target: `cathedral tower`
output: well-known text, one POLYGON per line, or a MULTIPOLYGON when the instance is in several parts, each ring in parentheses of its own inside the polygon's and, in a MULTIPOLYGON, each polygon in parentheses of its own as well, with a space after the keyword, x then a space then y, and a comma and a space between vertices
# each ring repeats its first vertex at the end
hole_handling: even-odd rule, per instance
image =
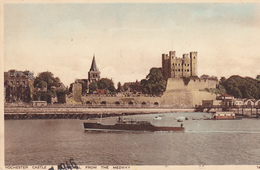
POLYGON ((92 62, 91 67, 88 73, 88 79, 90 83, 94 82, 98 82, 96 81, 100 80, 100 72, 96 64, 95 57, 95 56, 94 54, 92 62))

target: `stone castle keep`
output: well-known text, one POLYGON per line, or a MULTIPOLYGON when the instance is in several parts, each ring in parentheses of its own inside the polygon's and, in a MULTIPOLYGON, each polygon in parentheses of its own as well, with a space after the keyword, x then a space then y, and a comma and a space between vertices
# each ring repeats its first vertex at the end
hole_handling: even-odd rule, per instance
POLYGON ((176 57, 175 51, 170 51, 169 54, 162 54, 162 73, 165 79, 172 78, 191 77, 197 77, 197 52, 190 52, 190 54, 183 54, 183 58, 180 58, 176 57))
MULTIPOLYGON (((91 95, 89 96, 82 96, 81 100, 83 103, 99 105, 100 104, 123 106, 129 105, 136 106, 144 106, 144 105, 157 107, 162 106, 180 108, 190 108, 196 105, 201 105, 203 100, 216 100, 216 95, 202 90, 206 88, 215 88, 218 84, 218 80, 206 79, 202 79, 198 77, 197 72, 197 64, 198 52, 191 52, 188 54, 183 54, 183 57, 181 58, 176 57, 175 51, 170 51, 169 54, 162 54, 162 73, 164 77, 167 82, 166 90, 161 97, 147 97, 143 96, 139 97, 125 97, 121 96, 113 97, 91 95)), ((89 74, 88 81, 97 81, 100 77, 99 69, 98 71, 94 56, 93 59, 90 70, 89 74)))
POLYGON ((206 88, 210 89, 211 88, 215 88, 218 84, 217 80, 206 79, 202 79, 198 78, 197 71, 197 64, 198 52, 191 52, 188 54, 183 54, 183 57, 181 58, 176 57, 175 51, 170 51, 169 54, 162 54, 162 73, 164 77, 167 81, 167 85, 166 90, 163 95, 161 100, 161 104, 174 106, 179 107, 192 107, 196 105, 201 105, 203 100, 216 100, 216 95, 201 90, 206 88))

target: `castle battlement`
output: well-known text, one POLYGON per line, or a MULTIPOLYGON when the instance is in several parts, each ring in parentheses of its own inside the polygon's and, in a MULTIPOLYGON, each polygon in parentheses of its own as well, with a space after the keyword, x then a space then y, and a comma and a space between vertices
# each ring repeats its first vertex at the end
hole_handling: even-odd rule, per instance
POLYGON ((174 51, 170 51, 169 54, 162 54, 162 72, 165 79, 166 80, 169 78, 177 78, 188 77, 197 76, 197 52, 193 51, 188 54, 187 52, 185 55, 184 53, 182 58, 178 57, 176 57, 176 52, 174 51))

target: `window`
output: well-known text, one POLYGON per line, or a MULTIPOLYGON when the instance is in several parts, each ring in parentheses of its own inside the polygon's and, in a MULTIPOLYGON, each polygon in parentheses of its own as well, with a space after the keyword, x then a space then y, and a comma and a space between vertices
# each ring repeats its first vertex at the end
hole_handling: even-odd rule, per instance
POLYGON ((189 72, 189 69, 187 69, 187 72, 189 72))
POLYGON ((11 81, 11 84, 13 84, 13 81, 11 81))
POLYGON ((186 65, 189 66, 189 64, 186 65))
POLYGON ((17 81, 17 85, 19 85, 19 83, 21 82, 17 81))
POLYGON ((177 70, 180 72, 180 69, 177 70))
POLYGON ((23 81, 23 84, 25 84, 25 81, 23 81))

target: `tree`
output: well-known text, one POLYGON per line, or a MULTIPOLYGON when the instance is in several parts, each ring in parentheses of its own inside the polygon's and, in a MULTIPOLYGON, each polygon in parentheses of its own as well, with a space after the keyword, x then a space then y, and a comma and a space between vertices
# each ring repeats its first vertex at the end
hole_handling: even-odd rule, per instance
MULTIPOLYGON (((34 83, 34 87, 42 89, 47 88, 47 91, 36 91, 33 98, 35 99, 33 100, 41 100, 46 101, 49 103, 51 103, 51 100, 52 98, 57 96, 56 91, 57 91, 56 88, 61 87, 62 83, 61 83, 59 78, 58 77, 54 77, 53 73, 46 71, 41 73, 35 78, 34 83), (55 88, 52 88, 53 87, 55 88)), ((62 95, 60 94, 64 92, 59 92, 59 95, 62 95)), ((64 93, 63 95, 65 95, 65 90, 64 93)))
POLYGON ((260 97, 260 84, 258 80, 248 77, 246 77, 244 78, 237 75, 233 75, 235 76, 232 76, 227 79, 226 80, 221 78, 221 80, 220 84, 223 85, 226 90, 227 94, 233 95, 234 97, 239 98, 250 98, 259 99, 260 97))
POLYGON ((118 82, 117 87, 117 92, 122 92, 122 86, 120 82, 118 82))
POLYGON ((99 89, 106 89, 110 92, 115 92, 115 89, 114 84, 112 80, 107 78, 103 78, 101 79, 97 82, 97 84, 99 89))
POLYGON ((66 103, 66 94, 69 94, 69 90, 67 89, 60 89, 56 91, 57 99, 58 99, 58 103, 66 103))
POLYGON ((142 79, 141 82, 142 87, 143 85, 143 93, 151 94, 154 95, 158 95, 165 91, 166 87, 166 82, 163 77, 162 73, 161 68, 151 68, 149 73, 146 77, 146 79, 142 79))
POLYGON ((260 75, 257 75, 256 78, 256 80, 260 81, 260 75))
POLYGON ((89 86, 89 93, 91 93, 91 94, 95 91, 96 91, 98 87, 97 82, 92 82, 89 86))

